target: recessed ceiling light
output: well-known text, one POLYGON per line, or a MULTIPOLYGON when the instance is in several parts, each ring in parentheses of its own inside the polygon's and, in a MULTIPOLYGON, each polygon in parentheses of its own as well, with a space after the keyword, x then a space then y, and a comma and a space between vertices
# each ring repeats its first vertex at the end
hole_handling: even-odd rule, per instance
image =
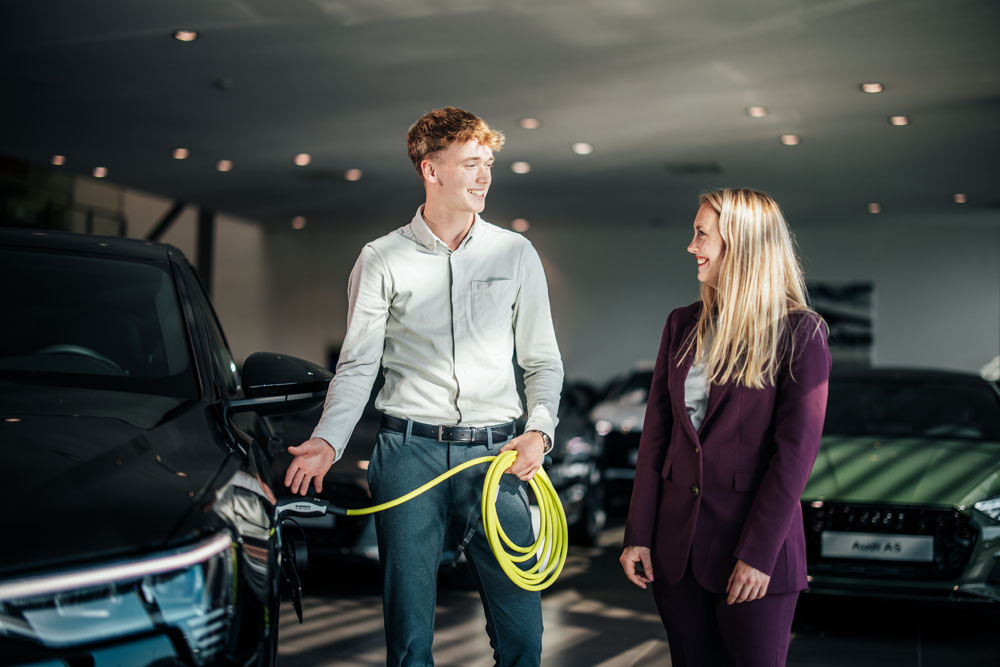
POLYGON ((51 164, 53 165, 60 166, 64 165, 66 161, 66 157, 63 155, 53 155, 51 159, 51 164))
POLYGON ((879 214, 881 211, 881 207, 879 203, 875 202, 871 202, 867 204, 867 211, 872 214, 879 214))
POLYGON ((105 178, 108 174, 108 168, 101 166, 94 168, 92 174, 94 178, 105 178))
POLYGON ((232 170, 235 164, 230 160, 221 160, 217 162, 216 167, 218 171, 223 172, 228 172, 232 170))
POLYGON ((191 30, 178 30, 173 33, 173 36, 176 40, 184 42, 191 42, 198 38, 198 32, 191 30))
POLYGON ((863 92, 870 94, 875 94, 883 92, 884 88, 882 84, 878 82, 866 82, 859 85, 863 92))
POLYGON ((292 228, 298 230, 303 229, 306 225, 306 218, 303 216, 297 216, 292 219, 291 224, 292 228))
POLYGON ((345 179, 353 182, 358 181, 362 178, 363 174, 362 169, 353 168, 346 171, 344 175, 345 179))
POLYGON ((572 145, 571 150, 575 153, 579 155, 588 155, 593 153, 594 149, 591 143, 583 142, 577 142, 572 145))
POLYGON ((511 223, 511 227, 515 232, 523 233, 527 231, 530 227, 530 223, 526 219, 522 218, 516 218, 511 223))
POLYGON ((175 148, 172 155, 174 159, 181 160, 187 159, 189 156, 189 150, 186 148, 175 148))
POLYGON ((889 117, 889 121, 891 125, 898 126, 905 126, 910 124, 910 118, 905 115, 894 115, 889 117))
POLYGON ((538 129, 541 125, 540 119, 533 117, 524 117, 518 120, 519 126, 524 129, 531 130, 538 129))
POLYGON ((967 195, 960 193, 956 193, 953 197, 954 202, 959 204, 963 204, 967 202, 967 195))
POLYGON ((799 145, 801 141, 800 136, 795 134, 783 134, 780 138, 781 143, 787 146, 792 146, 799 145))
POLYGON ((294 163, 298 166, 308 166, 311 162, 311 156, 306 153, 301 153, 296 155, 294 159, 294 163))
POLYGON ((523 161, 517 161, 512 163, 510 168, 514 173, 519 174, 526 174, 530 172, 532 168, 530 163, 523 161))
POLYGON ((760 118, 765 117, 769 114, 769 110, 763 106, 756 105, 754 106, 750 106, 746 108, 746 113, 751 117, 756 118, 760 118))

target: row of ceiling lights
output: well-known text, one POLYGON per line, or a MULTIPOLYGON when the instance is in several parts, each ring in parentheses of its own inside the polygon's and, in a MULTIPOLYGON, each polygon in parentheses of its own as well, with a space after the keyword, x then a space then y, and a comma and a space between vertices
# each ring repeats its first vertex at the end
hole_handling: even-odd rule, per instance
MULTIPOLYGON (((344 175, 345 180, 354 182, 360 180, 363 176, 363 170, 356 168, 345 170, 344 175)), ((298 166, 308 166, 311 162, 311 155, 303 152, 294 157, 294 164, 298 166)), ((233 170, 235 163, 231 160, 219 160, 216 164, 216 169, 221 172, 228 172, 233 170)), ((175 148, 172 154, 173 159, 184 160, 191 156, 188 148, 175 148)), ((92 176, 96 178, 104 178, 108 176, 109 172, 108 168, 104 166, 96 166, 92 171, 92 176)), ((50 163, 55 166, 62 166, 66 164, 68 158, 64 155, 56 154, 51 157, 50 163)))
MULTIPOLYGON (((883 92, 885 88, 881 82, 865 82, 858 85, 861 91, 868 94, 877 94, 883 92)), ((746 114, 753 118, 762 118, 768 116, 770 112, 766 107, 759 105, 753 105, 746 108, 746 114)), ((911 121, 908 115, 897 114, 895 115, 890 115, 887 119, 890 125, 899 127, 909 125, 911 121)), ((795 146, 801 144, 801 136, 796 134, 788 133, 780 135, 779 140, 783 145, 790 146, 795 146)))
MULTIPOLYGON (((878 202, 868 202, 866 209, 871 214, 878 214, 882 212, 882 205, 878 202)), ((953 202, 957 204, 965 204, 968 200, 967 195, 963 193, 955 193, 952 197, 953 202)))
MULTIPOLYGON (((182 42, 191 42, 197 39, 198 32, 190 30, 177 30, 172 34, 175 39, 182 42)), ((591 155, 594 151, 593 145, 587 142, 575 142, 570 148, 577 155, 591 155)), ((541 120, 535 117, 523 117, 517 122, 522 129, 533 130, 541 127, 541 120)), ((884 91, 884 86, 879 82, 863 82, 859 87, 866 94, 877 94, 884 91)), ((769 109, 760 105, 747 106, 746 113, 753 118, 762 118, 769 115, 769 109)), ((787 146, 794 146, 801 144, 801 138, 798 134, 786 133, 779 136, 780 143, 787 146)), ((528 174, 531 170, 531 164, 526 161, 516 161, 511 164, 511 170, 517 174, 528 174)), ((899 114, 888 116, 888 122, 894 126, 906 126, 910 124, 910 118, 906 115, 899 114)), ((525 218, 516 218, 511 223, 511 228, 522 233, 530 229, 530 224, 525 218)), ((349 181, 359 181, 363 175, 362 170, 355 168, 345 171, 344 178, 349 181)), ((300 153, 294 157, 294 163, 298 166, 308 166, 311 162, 311 156, 306 153, 300 153)), ((215 168, 222 173, 233 170, 234 164, 231 160, 219 160, 215 168)), ((307 222, 305 216, 295 216, 290 225, 297 230, 303 229, 307 222)), ((175 159, 181 160, 189 158, 189 150, 185 148, 176 148, 172 154, 175 159)), ((92 175, 96 178, 105 178, 108 174, 108 168, 101 166, 93 168, 92 175)), ((881 205, 877 202, 870 202, 867 206, 868 213, 875 214, 881 213, 881 205)), ((54 155, 51 160, 52 165, 61 166, 66 163, 66 157, 62 155, 54 155)), ((966 194, 957 193, 952 196, 955 203, 962 204, 967 202, 966 194)))
MULTIPOLYGON (((578 155, 590 155, 594 149, 591 143, 584 142, 576 142, 571 146, 571 150, 578 155)), ((194 41, 198 36, 197 31, 185 30, 177 30, 173 35, 178 41, 187 42, 194 41)), ((531 117, 524 117, 519 120, 520 127, 530 130, 537 129, 541 126, 541 120, 531 117)), ((517 218, 511 222, 511 229, 522 233, 530 229, 530 224, 525 218, 517 218)), ((525 161, 517 161, 511 164, 511 170, 518 174, 525 174, 531 171, 531 164, 525 161)), ((306 226, 308 220, 303 216, 295 216, 291 222, 292 229, 301 230, 306 226)), ((345 178, 350 181, 360 180, 363 172, 359 169, 350 169, 345 172, 345 178)), ((311 161, 311 157, 304 153, 296 156, 294 161, 297 166, 307 166, 311 161)), ((232 169, 232 161, 222 161, 216 167, 221 171, 228 171, 232 169)), ((177 149, 174 154, 175 159, 183 159, 187 157, 187 149, 177 149), (178 155, 178 151, 183 151, 183 157, 178 155)))

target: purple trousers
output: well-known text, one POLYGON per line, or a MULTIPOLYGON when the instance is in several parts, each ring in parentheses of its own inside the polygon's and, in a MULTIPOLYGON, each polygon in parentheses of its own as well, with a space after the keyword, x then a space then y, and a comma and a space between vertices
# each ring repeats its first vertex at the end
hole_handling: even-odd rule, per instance
POLYGON ((767 594, 761 600, 727 605, 725 594, 713 593, 701 587, 694 578, 689 567, 680 582, 672 586, 655 579, 652 586, 656 604, 667 633, 673 667, 781 667, 785 665, 794 613, 799 593, 767 594))

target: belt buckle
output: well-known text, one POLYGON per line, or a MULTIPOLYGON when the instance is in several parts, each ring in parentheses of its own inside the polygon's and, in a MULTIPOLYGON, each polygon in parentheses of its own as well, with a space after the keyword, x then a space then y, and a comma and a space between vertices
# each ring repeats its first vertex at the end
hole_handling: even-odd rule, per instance
POLYGON ((445 442, 443 435, 444 425, 438 425, 438 429, 437 440, 439 442, 445 442))

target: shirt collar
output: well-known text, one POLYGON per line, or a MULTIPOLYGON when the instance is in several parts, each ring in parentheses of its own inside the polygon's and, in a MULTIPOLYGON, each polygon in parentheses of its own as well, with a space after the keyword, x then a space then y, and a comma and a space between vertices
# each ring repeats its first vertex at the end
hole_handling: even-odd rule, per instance
MULTIPOLYGON (((423 217, 424 204, 420 204, 411 222, 410 226, 414 237, 418 243, 430 250, 436 252, 439 248, 450 251, 446 243, 439 239, 432 231, 427 224, 423 217)), ((460 245, 460 248, 470 242, 473 237, 483 227, 483 221, 479 215, 475 213, 475 218, 472 226, 460 245)))

